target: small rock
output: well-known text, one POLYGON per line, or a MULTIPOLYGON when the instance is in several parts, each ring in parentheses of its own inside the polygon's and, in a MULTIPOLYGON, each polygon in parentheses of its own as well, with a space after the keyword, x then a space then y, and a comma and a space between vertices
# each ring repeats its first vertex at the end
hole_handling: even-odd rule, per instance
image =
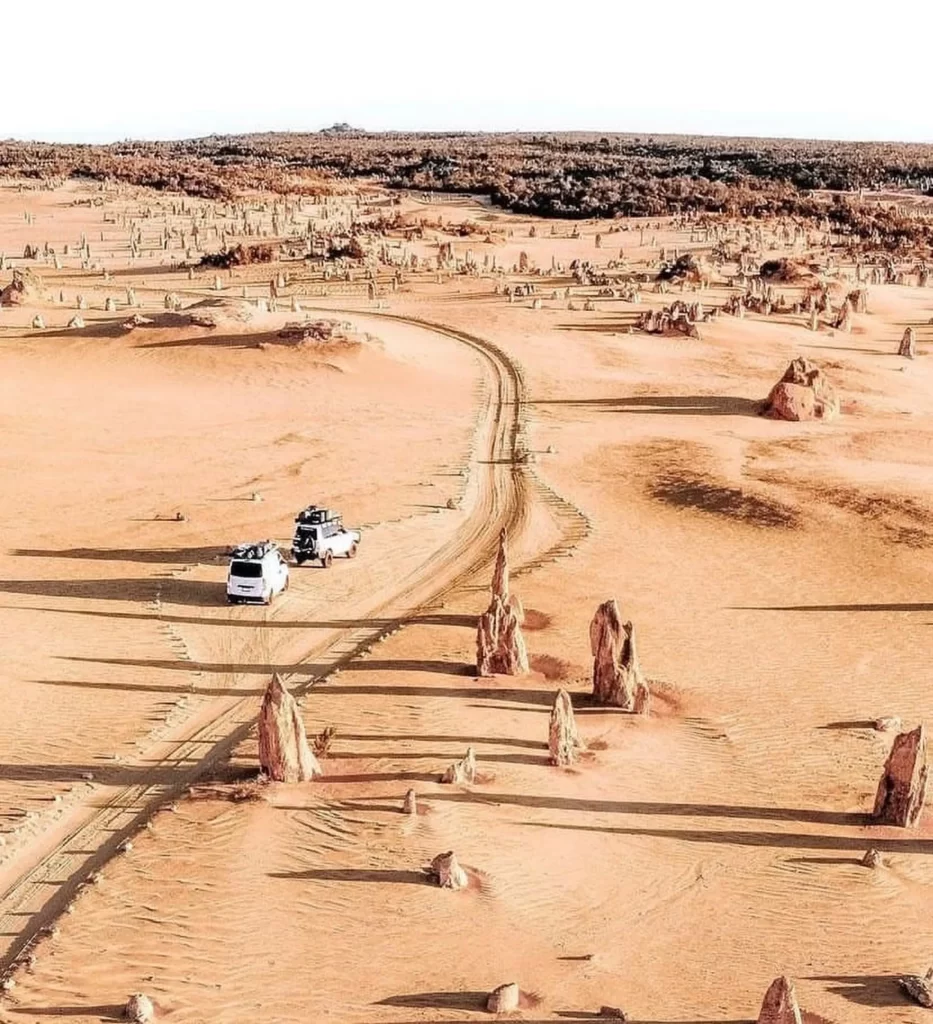
POLYGON ((621 1008, 603 1005, 600 1008, 597 1015, 602 1018, 607 1018, 628 1021, 628 1016, 621 1008))
POLYGON ((492 991, 487 998, 487 1010, 492 1013, 503 1013, 514 1012, 519 1008, 520 998, 520 990, 518 984, 513 982, 501 985, 492 991))
POLYGON ((450 765, 446 770, 440 780, 441 783, 454 784, 474 784, 476 775, 476 758, 474 748, 469 747, 464 758, 450 765))
POLYGON ((410 815, 414 815, 417 814, 417 797, 414 789, 410 789, 406 792, 403 804, 403 813, 410 815))
POLYGON ((148 1024, 155 1019, 155 1010, 152 1002, 149 997, 141 993, 131 995, 124 1009, 124 1017, 135 1024, 148 1024))
POLYGON ((127 853, 132 852, 133 848, 133 843, 129 839, 125 839, 118 847, 118 851, 122 853, 127 853))
POLYGON ((874 730, 880 732, 899 731, 901 728, 901 719, 896 716, 879 717, 874 723, 874 730))
POLYGON ((437 878, 440 887, 458 890, 466 888, 469 883, 467 874, 459 864, 453 851, 449 851, 435 857, 431 863, 431 874, 437 878))
POLYGON ((16 980, 12 977, 8 977, 3 979, 2 983, 0 983, 0 989, 5 992, 9 992, 16 988, 16 980))
POLYGON ((881 852, 874 848, 869 848, 866 852, 861 861, 861 865, 868 868, 875 869, 883 867, 884 863, 881 852))

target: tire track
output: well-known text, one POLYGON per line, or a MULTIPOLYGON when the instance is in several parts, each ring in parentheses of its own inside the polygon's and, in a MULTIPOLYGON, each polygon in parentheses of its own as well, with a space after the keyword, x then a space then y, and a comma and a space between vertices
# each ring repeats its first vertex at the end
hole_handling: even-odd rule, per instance
MULTIPOLYGON (((305 658, 327 666, 322 673, 292 682, 292 691, 300 698, 314 685, 361 654, 413 616, 435 609, 445 596, 465 584, 493 561, 500 528, 515 534, 527 520, 531 500, 544 499, 561 521, 566 538, 547 557, 566 552, 589 532, 586 517, 531 474, 524 455, 525 387, 520 368, 498 346, 466 332, 413 317, 367 311, 328 309, 332 313, 355 314, 395 321, 443 335, 476 351, 488 381, 476 454, 476 496, 467 519, 457 534, 399 582, 394 594, 366 613, 378 624, 340 630, 307 652, 305 658)), ((0 931, 13 938, 0 958, 0 972, 7 976, 87 882, 160 807, 176 797, 229 754, 253 729, 256 717, 255 696, 218 698, 179 727, 184 732, 149 749, 145 761, 125 768, 139 778, 110 795, 103 804, 81 803, 0 872, 0 931)))

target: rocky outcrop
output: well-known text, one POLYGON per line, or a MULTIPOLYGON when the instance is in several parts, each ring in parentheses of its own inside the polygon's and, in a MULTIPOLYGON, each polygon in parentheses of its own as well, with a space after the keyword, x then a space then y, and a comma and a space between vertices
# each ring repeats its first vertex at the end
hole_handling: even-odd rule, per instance
POLYGON ((765 403, 764 414, 773 418, 794 421, 821 419, 828 420, 834 418, 840 412, 840 403, 832 386, 821 370, 804 357, 798 357, 791 362, 786 372, 770 393, 765 403))
POLYGON ((308 743, 303 723, 297 705, 282 683, 281 679, 275 673, 265 693, 259 717, 259 759, 262 770, 270 780, 280 782, 304 782, 322 774, 322 770, 308 743))
POLYGON ((454 851, 448 851, 434 857, 431 863, 430 873, 437 881, 440 887, 456 890, 465 889, 469 883, 468 875, 459 864, 454 851))
POLYGON ((0 291, 0 306, 15 306, 39 301, 43 298, 44 292, 41 277, 29 270, 14 270, 12 281, 0 291))
POLYGON ((915 343, 915 333, 912 327, 907 326, 899 344, 898 355, 910 359, 914 359, 916 354, 915 343))
POLYGON ((155 1020, 155 1010, 152 1001, 143 993, 132 994, 124 1008, 124 1018, 135 1024, 148 1024, 155 1020))
POLYGON ((793 981, 784 976, 776 979, 770 986, 765 995, 756 1024, 802 1024, 802 1019, 793 981))
POLYGON ((527 672, 529 668, 527 653, 521 629, 524 618, 524 612, 520 601, 509 593, 509 574, 506 531, 502 529, 492 584, 492 595, 489 609, 480 617, 477 633, 477 672, 482 676, 500 674, 515 675, 527 672))
POLYGON ((548 743, 550 763, 557 766, 568 766, 574 764, 584 745, 578 736, 570 694, 564 689, 560 689, 557 694, 550 714, 548 743))
POLYGON ((471 745, 467 750, 465 757, 461 760, 453 763, 449 766, 441 777, 440 782, 451 784, 474 784, 476 776, 476 757, 474 749, 471 745))
POLYGON ((593 657, 593 696, 600 703, 615 706, 636 713, 647 713, 650 699, 649 688, 642 674, 638 660, 634 628, 632 622, 622 622, 616 599, 610 599, 599 606, 590 625, 591 650, 593 657))
POLYGON ((927 782, 926 744, 924 727, 920 725, 914 731, 902 733, 896 736, 885 766, 876 797, 873 816, 877 823, 905 827, 915 825, 923 808, 927 782))
POLYGON ((510 1013, 519 1010, 521 994, 518 984, 513 982, 501 985, 492 991, 487 998, 487 1010, 492 1013, 510 1013))
POLYGON ((933 967, 931 967, 924 976, 906 976, 899 979, 899 983, 907 995, 921 1006, 927 1008, 933 1008, 933 967))

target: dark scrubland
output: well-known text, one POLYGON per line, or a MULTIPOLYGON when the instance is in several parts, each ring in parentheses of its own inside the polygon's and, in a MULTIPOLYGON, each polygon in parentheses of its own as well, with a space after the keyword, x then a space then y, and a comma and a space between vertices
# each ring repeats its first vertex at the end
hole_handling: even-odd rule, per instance
POLYGON ((395 188, 480 194, 506 210, 549 217, 569 218, 722 214, 740 217, 790 216, 827 219, 856 242, 902 250, 933 242, 933 226, 922 198, 933 195, 933 145, 696 137, 575 134, 376 134, 347 130, 336 132, 218 136, 174 142, 124 142, 103 146, 0 142, 0 173, 36 177, 79 177, 117 181, 223 200, 253 189, 292 194, 315 194, 364 179, 395 188), (871 201, 860 200, 860 189, 871 194, 871 201))

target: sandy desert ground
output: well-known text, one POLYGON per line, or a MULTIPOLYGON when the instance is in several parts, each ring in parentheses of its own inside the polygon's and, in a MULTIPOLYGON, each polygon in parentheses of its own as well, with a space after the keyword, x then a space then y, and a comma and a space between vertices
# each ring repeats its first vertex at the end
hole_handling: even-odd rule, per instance
MULTIPOLYGON (((0 769, 0 966, 7 971, 0 1021, 119 1020, 129 992, 146 991, 166 1021, 394 1024, 483 1020, 489 990, 515 980, 528 996, 519 1017, 528 1023, 595 1019, 602 1005, 620 1006, 640 1024, 735 1024, 754 1020, 769 982, 789 974, 811 1024, 919 1024, 929 1013, 902 996, 896 978, 931 966, 933 818, 909 829, 875 826, 868 817, 892 735, 872 728, 879 716, 899 716, 907 729, 930 717, 933 412, 933 288, 881 284, 850 332, 806 329, 803 316, 718 317, 693 338, 629 331, 639 311, 671 302, 646 288, 642 306, 578 286, 575 310, 551 291, 574 286, 568 272, 511 273, 522 252, 540 269, 581 259, 650 268, 663 248, 709 249, 670 220, 611 234, 609 223, 557 224, 499 212, 473 201, 400 203, 406 216, 483 223, 489 239, 436 229, 392 245, 431 261, 440 241, 507 272, 378 274, 375 299, 364 277, 328 281, 306 260, 186 274, 176 240, 165 250, 155 240, 218 204, 84 182, 44 189, 9 180, 0 186, 0 235, 8 266, 39 272, 46 294, 0 312, 0 523, 0 633, 5 637, 0 769), (290 590, 268 609, 224 603, 227 549, 245 539, 289 539, 294 512, 312 501, 335 507, 364 534, 357 560, 293 570, 290 590), (336 727, 321 781, 264 786, 261 800, 233 802, 236 783, 258 772, 255 716, 273 670, 298 695, 309 736, 336 727), (588 626, 596 605, 612 596, 634 622, 654 701, 647 717, 591 704, 588 626), (514 588, 525 604, 529 675, 476 678, 476 617, 486 606, 497 535, 508 529, 514 588), (844 400, 834 422, 786 423, 759 416, 759 403, 796 354, 821 364, 844 400), (558 686, 571 690, 588 755, 570 770, 548 765, 548 715, 558 686), (351 322, 355 344, 292 346, 278 338, 293 296, 309 311, 351 322), (470 870, 470 889, 451 893, 428 884, 423 866, 449 848, 470 870), (440 785, 440 772, 474 745, 481 773, 473 786, 440 785), (281 268, 291 275, 276 312, 256 306, 281 268), (535 281, 541 301, 506 299, 495 283, 535 281), (895 355, 906 324, 917 330, 918 359, 895 355), (58 259, 21 260, 24 245, 49 243, 58 259), (216 328, 192 325, 185 309, 213 310, 216 328), (406 789, 417 790, 421 814, 399 813, 406 789), (883 869, 860 865, 869 846, 882 852, 883 869), (82 294, 84 328, 67 328, 82 294), (138 257, 129 252, 133 224, 143 232, 138 257), (182 309, 167 313, 163 296, 175 292, 182 309), (152 323, 121 327, 135 309, 152 323)), ((303 219, 345 217, 356 197, 295 206, 303 219)), ((257 195, 248 206, 256 229, 272 232, 272 200, 257 195)), ((731 293, 723 275, 702 300, 720 306, 731 293)))

